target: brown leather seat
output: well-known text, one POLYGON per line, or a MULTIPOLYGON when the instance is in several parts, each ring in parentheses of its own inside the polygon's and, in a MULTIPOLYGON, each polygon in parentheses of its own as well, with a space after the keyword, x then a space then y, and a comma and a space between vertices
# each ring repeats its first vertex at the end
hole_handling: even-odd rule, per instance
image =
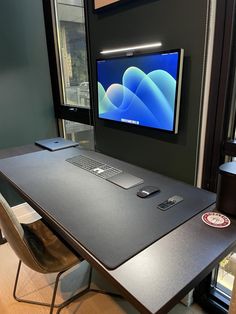
POLYGON ((48 228, 41 219, 35 222, 28 224, 20 224, 9 205, 0 193, 0 225, 6 239, 19 258, 19 264, 13 294, 16 300, 29 303, 42 305, 46 306, 50 306, 50 313, 52 313, 55 306, 59 308, 58 312, 73 300, 81 295, 83 293, 80 293, 59 305, 55 305, 55 299, 58 282, 61 274, 83 260, 81 256, 77 256, 48 228), (21 264, 22 262, 29 267, 34 270, 41 273, 58 273, 55 284, 51 304, 43 303, 29 300, 19 299, 16 295, 16 290, 21 264))

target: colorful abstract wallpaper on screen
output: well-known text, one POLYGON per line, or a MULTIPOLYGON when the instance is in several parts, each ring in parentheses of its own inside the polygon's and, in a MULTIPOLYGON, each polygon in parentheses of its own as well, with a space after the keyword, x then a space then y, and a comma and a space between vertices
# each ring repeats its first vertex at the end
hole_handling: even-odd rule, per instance
POLYGON ((117 58, 97 61, 98 89, 98 114, 100 118, 143 126, 160 129, 173 132, 175 115, 175 104, 178 69, 178 63, 179 55, 177 51, 172 53, 143 55, 128 57, 117 58))

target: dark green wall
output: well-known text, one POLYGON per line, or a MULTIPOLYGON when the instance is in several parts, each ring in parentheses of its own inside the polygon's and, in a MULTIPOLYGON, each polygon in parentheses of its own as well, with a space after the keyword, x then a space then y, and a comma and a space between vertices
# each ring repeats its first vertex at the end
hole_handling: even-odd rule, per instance
MULTIPOLYGON (((95 121, 96 149, 100 151, 164 174, 194 184, 198 138, 198 128, 200 112, 200 106, 203 62, 204 52, 207 4, 208 0, 151 0, 141 1, 135 0, 115 6, 103 11, 97 12, 92 11, 92 1, 88 1, 92 73, 92 83, 95 91, 96 81, 95 59, 101 57, 98 51, 111 48, 130 46, 145 43, 161 41, 163 43, 162 50, 177 48, 183 48, 185 52, 179 130, 178 135, 170 135, 151 130, 147 130, 131 132, 129 126, 120 126, 97 119, 95 121)), ((95 111, 97 102, 95 92, 94 99, 95 111)))
MULTIPOLYGON (((51 88, 45 33, 43 12, 41 0, 9 0, 5 1, 0 1, 0 73, 0 149, 23 145, 33 143, 36 139, 53 137, 57 135, 57 125, 54 116, 53 102, 51 88)), ((8 184, 2 179, 0 179, 0 192, 6 197, 12 206, 22 201, 8 184)))
POLYGON ((0 27, 1 31, 0 58, 0 149, 15 146, 19 146, 24 144, 33 143, 35 139, 52 137, 57 135, 57 127, 54 113, 49 70, 45 34, 42 4, 41 0, 9 0, 0 2, 0 27))

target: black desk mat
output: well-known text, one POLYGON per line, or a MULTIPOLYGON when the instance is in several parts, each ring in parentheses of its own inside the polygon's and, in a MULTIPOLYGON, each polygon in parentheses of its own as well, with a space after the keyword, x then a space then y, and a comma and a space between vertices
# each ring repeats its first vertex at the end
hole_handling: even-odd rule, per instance
POLYGON ((65 161, 65 159, 78 154, 78 149, 74 148, 52 153, 44 151, 11 158, 5 160, 0 160, 0 171, 22 191, 60 225, 77 241, 81 244, 101 262, 107 268, 114 269, 177 227, 215 202, 215 194, 195 188, 189 185, 143 169, 116 160, 100 154, 87 153, 88 157, 99 157, 103 161, 139 177, 144 179, 144 185, 156 185, 161 189, 160 193, 145 199, 137 198, 136 193, 140 186, 125 190, 109 182, 91 174, 65 161), (158 210, 157 205, 173 195, 180 195, 185 200, 166 211, 158 210))

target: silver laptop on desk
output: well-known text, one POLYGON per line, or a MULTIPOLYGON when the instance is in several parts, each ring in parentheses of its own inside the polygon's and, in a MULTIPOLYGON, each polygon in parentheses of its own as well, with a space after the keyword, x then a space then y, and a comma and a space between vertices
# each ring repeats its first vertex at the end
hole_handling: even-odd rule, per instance
POLYGON ((51 151, 55 151, 67 148, 72 147, 79 145, 79 143, 59 137, 55 137, 57 138, 53 138, 40 140, 35 141, 35 145, 36 144, 51 151))

